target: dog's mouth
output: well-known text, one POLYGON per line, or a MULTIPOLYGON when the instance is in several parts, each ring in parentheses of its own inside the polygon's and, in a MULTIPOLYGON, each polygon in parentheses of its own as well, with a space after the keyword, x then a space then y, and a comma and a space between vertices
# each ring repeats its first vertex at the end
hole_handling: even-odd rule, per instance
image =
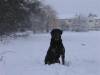
POLYGON ((61 39, 60 35, 59 37, 52 37, 52 40, 53 38, 56 42, 57 41, 61 39))
POLYGON ((56 34, 52 36, 52 40, 53 39, 57 41, 61 39, 61 36, 57 34, 56 34))
POLYGON ((55 39, 57 41, 60 39, 55 39))

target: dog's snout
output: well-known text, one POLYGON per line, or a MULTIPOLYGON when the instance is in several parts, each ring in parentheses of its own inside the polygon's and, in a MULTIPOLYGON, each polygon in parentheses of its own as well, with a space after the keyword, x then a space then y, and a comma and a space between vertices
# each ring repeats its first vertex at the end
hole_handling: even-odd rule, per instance
POLYGON ((62 39, 61 38, 61 36, 59 34, 55 34, 51 37, 56 40, 62 39))

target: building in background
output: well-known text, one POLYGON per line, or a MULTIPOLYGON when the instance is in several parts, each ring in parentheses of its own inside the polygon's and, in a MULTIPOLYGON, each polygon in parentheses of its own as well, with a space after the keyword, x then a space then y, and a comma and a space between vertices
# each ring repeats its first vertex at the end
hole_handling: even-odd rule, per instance
POLYGON ((65 19, 59 19, 59 25, 62 30, 73 31, 93 31, 97 30, 95 31, 100 30, 100 17, 99 19, 96 15, 90 14, 88 16, 80 15, 76 15, 73 17, 65 19))

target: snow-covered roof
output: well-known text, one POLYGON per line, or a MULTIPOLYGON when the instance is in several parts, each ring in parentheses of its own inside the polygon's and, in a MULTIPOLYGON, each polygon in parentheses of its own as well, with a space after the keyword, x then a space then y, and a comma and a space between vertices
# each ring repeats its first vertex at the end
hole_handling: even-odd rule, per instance
POLYGON ((65 14, 61 15, 58 15, 58 18, 61 19, 70 19, 76 16, 74 15, 76 14, 65 14))

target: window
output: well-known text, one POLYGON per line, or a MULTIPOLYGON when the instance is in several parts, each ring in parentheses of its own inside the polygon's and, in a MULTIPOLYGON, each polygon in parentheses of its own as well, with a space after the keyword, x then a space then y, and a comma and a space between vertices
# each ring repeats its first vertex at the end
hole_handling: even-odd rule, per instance
POLYGON ((93 22, 93 20, 89 20, 89 22, 93 22))
POLYGON ((71 22, 71 19, 69 19, 68 22, 71 22))

